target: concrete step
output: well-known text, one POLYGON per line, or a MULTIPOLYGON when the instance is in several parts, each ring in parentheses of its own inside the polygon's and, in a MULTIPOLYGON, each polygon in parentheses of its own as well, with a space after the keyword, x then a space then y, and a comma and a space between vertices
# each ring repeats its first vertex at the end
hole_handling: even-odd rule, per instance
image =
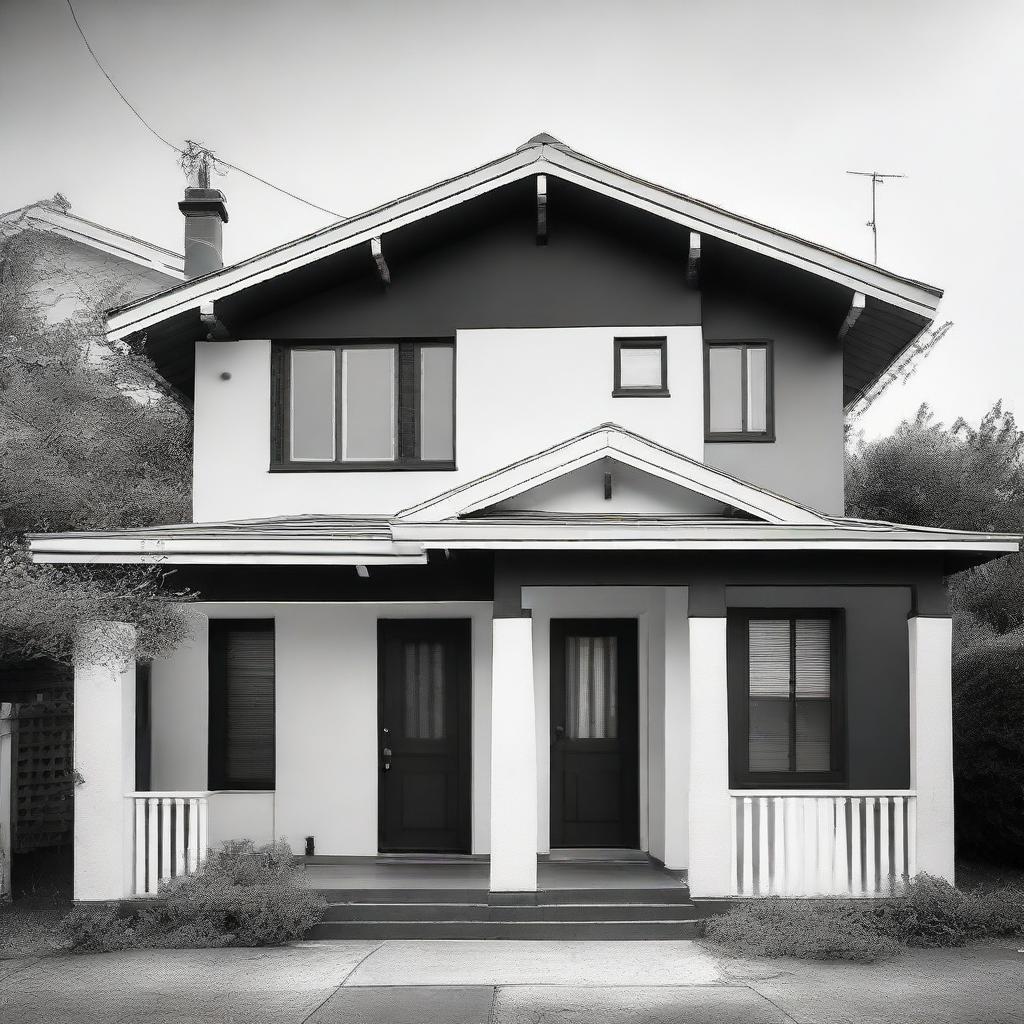
POLYGON ((583 940, 647 940, 651 939, 674 940, 694 938, 698 935, 699 921, 632 920, 568 921, 409 921, 363 920, 359 921, 325 921, 314 927, 307 935, 309 939, 446 939, 583 940))
POLYGON ((475 922, 616 921, 656 920, 668 922, 695 919, 698 915, 693 904, 667 903, 588 903, 551 905, 493 906, 483 902, 460 903, 444 902, 433 903, 417 902, 352 903, 346 902, 329 904, 322 919, 326 922, 369 921, 438 922, 471 921, 475 922))
MULTIPOLYGON (((613 904, 690 904, 689 888, 681 885, 676 887, 654 888, 592 889, 550 889, 538 891, 534 902, 538 905, 613 904)), ((364 904, 405 903, 443 903, 466 904, 492 902, 486 889, 414 889, 392 888, 360 889, 318 888, 329 903, 364 904)), ((520 901, 513 897, 507 902, 518 905, 520 901)))

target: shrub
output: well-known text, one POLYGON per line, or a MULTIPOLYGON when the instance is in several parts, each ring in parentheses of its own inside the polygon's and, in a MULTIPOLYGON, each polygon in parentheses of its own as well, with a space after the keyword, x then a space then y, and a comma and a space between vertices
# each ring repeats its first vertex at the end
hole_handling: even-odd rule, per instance
POLYGON ((878 926, 876 909, 869 904, 840 899, 800 900, 771 897, 737 904, 726 915, 710 918, 704 924, 704 936, 707 941, 735 954, 774 957, 790 956, 809 959, 832 960, 841 959, 868 963, 895 957, 901 948, 898 940, 878 926))
POLYGON ((159 947, 190 948, 279 945, 300 938, 322 917, 324 897, 300 884, 290 850, 284 842, 256 849, 250 841, 226 842, 220 851, 211 852, 202 868, 192 875, 170 880, 162 885, 158 897, 151 902, 137 902, 118 907, 76 908, 59 925, 59 945, 80 952, 159 947))
POLYGON ((1024 728, 1024 657, 1020 653, 982 648, 957 657, 953 667, 953 716, 957 846, 959 854, 994 863, 1024 866, 1024 728))

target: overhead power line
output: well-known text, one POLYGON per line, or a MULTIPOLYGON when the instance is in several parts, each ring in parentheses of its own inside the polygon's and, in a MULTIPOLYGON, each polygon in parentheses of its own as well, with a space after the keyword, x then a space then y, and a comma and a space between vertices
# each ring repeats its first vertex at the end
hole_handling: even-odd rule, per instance
MULTIPOLYGON (((109 74, 93 49, 78 19, 71 0, 65 0, 77 30, 91 57, 114 91, 145 128, 162 143, 176 152, 182 157, 186 157, 185 150, 171 142, 157 131, 128 99, 109 74)), ((347 217, 311 201, 256 174, 219 157, 215 157, 217 163, 240 173, 278 192, 339 220, 347 220, 347 217)))

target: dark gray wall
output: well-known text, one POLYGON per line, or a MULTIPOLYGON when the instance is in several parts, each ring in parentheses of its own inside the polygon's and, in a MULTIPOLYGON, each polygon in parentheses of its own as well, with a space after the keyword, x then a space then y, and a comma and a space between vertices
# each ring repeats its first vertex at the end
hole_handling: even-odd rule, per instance
POLYGON ((912 606, 909 587, 728 587, 725 595, 729 608, 750 607, 838 608, 845 609, 846 635, 846 704, 848 747, 848 784, 851 789, 909 788, 910 769, 909 752, 909 664, 907 616, 912 606))
POLYGON ((706 340, 769 338, 774 340, 774 382, 775 442, 769 443, 705 443, 705 462, 744 480, 758 484, 830 515, 844 514, 843 445, 843 354, 833 324, 817 316, 803 315, 795 304, 786 305, 744 291, 739 285, 706 290, 703 297, 703 332, 706 340))

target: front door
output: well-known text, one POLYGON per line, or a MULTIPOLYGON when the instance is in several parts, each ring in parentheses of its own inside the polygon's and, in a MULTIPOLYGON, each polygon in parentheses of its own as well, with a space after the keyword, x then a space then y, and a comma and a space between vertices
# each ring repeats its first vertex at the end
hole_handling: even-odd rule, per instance
POLYGON ((633 619, 556 619, 551 621, 551 847, 590 847, 635 848, 639 846, 637 621, 633 619))
POLYGON ((379 672, 379 847, 382 852, 470 852, 470 706, 471 684, 469 620, 380 620, 378 628, 379 672))

